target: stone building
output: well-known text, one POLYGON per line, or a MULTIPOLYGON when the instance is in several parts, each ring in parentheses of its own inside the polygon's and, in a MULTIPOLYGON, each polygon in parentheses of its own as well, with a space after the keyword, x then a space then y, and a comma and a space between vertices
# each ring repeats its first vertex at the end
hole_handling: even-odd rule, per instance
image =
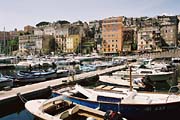
POLYGON ((177 46, 178 44, 177 38, 178 32, 178 24, 179 22, 177 16, 168 16, 162 15, 164 16, 157 16, 157 18, 160 24, 161 28, 160 33, 161 31, 161 35, 165 41, 169 46, 177 46))
POLYGON ((34 27, 29 25, 25 26, 24 27, 24 32, 26 33, 33 34, 34 32, 34 27))

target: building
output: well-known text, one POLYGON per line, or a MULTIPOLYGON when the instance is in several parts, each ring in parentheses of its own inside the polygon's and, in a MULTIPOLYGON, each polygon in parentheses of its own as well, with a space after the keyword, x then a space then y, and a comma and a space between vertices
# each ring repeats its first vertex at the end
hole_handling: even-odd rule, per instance
POLYGON ((127 52, 127 53, 132 51, 132 46, 135 41, 134 40, 134 30, 130 28, 124 28, 123 31, 123 50, 121 51, 126 52, 127 52))
POLYGON ((160 24, 161 28, 161 35, 162 37, 169 46, 177 46, 178 44, 177 38, 178 36, 178 24, 179 22, 177 16, 168 16, 162 15, 164 16, 157 16, 157 18, 160 24))
POLYGON ((66 50, 65 48, 64 52, 69 53, 74 53, 78 51, 79 51, 80 48, 79 47, 81 40, 80 35, 71 35, 67 37, 66 40, 66 50))
POLYGON ((93 20, 95 21, 90 21, 89 24, 89 28, 92 33, 94 33, 94 36, 93 37, 96 44, 95 46, 95 50, 98 52, 100 52, 102 45, 101 47, 102 41, 102 20, 93 20))
POLYGON ((123 17, 108 17, 110 18, 105 18, 102 23, 102 53, 107 54, 114 54, 121 53, 123 49, 123 22, 122 24, 123 17))
POLYGON ((34 32, 34 27, 29 25, 25 26, 24 27, 24 32, 26 33, 33 34, 34 32))
POLYGON ((154 49, 158 49, 157 46, 157 42, 159 42, 154 40, 154 36, 158 34, 159 32, 160 34, 160 28, 157 26, 147 26, 142 28, 138 31, 138 41, 137 50, 143 52, 148 51, 152 51, 154 49))
POLYGON ((43 47, 43 36, 31 35, 21 35, 23 36, 19 36, 19 51, 24 52, 26 51, 27 52, 30 54, 35 54, 36 52, 40 52, 43 47))

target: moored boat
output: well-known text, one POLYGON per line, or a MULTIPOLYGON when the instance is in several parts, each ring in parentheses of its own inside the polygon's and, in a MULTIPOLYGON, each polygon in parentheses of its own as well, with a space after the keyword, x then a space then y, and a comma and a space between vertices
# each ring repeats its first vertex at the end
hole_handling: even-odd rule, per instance
POLYGON ((47 71, 18 71, 16 77, 16 82, 32 83, 36 82, 40 82, 51 79, 56 78, 57 76, 56 70, 49 70, 47 71))
POLYGON ((48 100, 46 99, 32 100, 25 103, 25 108, 31 113, 37 117, 41 119, 48 120, 104 120, 104 118, 107 120, 111 120, 108 118, 112 117, 113 120, 122 120, 120 114, 119 114, 116 112, 109 112, 108 114, 102 111, 93 109, 91 108, 76 104, 73 103, 68 101, 62 100, 61 97, 56 97, 48 100))
MULTIPOLYGON (((142 77, 149 76, 149 77, 151 80, 151 81, 155 82, 166 81, 171 80, 174 73, 175 72, 162 72, 158 70, 153 69, 149 69, 139 68, 137 70, 133 70, 132 73, 132 77, 133 79, 142 77)), ((112 73, 114 76, 118 76, 124 78, 128 78, 130 77, 128 69, 127 71, 119 71, 112 73)))
POLYGON ((56 95, 60 95, 64 98, 63 99, 67 100, 83 105, 96 109, 98 108, 99 109, 103 111, 106 111, 110 109, 114 111, 122 113, 123 116, 128 119, 133 120, 154 120, 163 119, 167 120, 172 119, 177 119, 178 116, 180 111, 180 97, 179 95, 171 94, 149 93, 141 93, 134 90, 130 91, 129 89, 125 89, 119 88, 112 86, 101 86, 94 89, 91 89, 85 88, 79 85, 76 85, 76 86, 63 89, 52 92, 56 95))
MULTIPOLYGON (((128 87, 129 89, 130 85, 130 79, 125 79, 121 78, 118 76, 101 75, 100 75, 99 77, 99 81, 104 84, 109 85, 117 86, 128 87)), ((132 82, 132 87, 137 90, 142 90, 151 91, 155 88, 152 87, 154 87, 151 83, 147 82, 145 82, 145 79, 144 81, 140 83, 132 82)), ((139 78, 137 79, 142 79, 140 78, 139 78)))
POLYGON ((4 89, 2 88, 9 86, 7 87, 12 87, 13 85, 13 79, 11 79, 11 78, 7 76, 2 76, 4 75, 0 74, 0 89, 4 89))

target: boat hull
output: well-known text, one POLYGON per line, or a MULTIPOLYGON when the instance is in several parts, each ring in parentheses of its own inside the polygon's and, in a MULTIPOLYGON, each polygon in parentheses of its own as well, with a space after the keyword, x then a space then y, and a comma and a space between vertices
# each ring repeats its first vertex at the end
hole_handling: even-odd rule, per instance
POLYGON ((34 73, 30 74, 17 75, 16 82, 27 83, 31 83, 40 82, 55 78, 57 77, 57 75, 55 71, 51 72, 44 73, 42 72, 43 73, 38 73, 36 76, 34 73))
POLYGON ((0 81, 0 88, 2 88, 8 86, 12 87, 13 85, 13 81, 11 80, 7 80, 5 81, 0 81))
MULTIPOLYGON (((172 79, 173 75, 173 73, 168 73, 170 74, 166 73, 168 74, 157 74, 155 75, 151 74, 153 75, 149 74, 132 74, 132 79, 146 77, 144 76, 149 76, 150 80, 153 82, 167 81, 172 79)), ((121 75, 122 74, 117 75, 119 74, 114 74, 114 76, 119 76, 123 78, 130 78, 129 74, 125 74, 121 75)))
MULTIPOLYGON (((87 106, 92 108, 101 110, 106 112, 108 110, 112 110, 118 112, 119 112, 126 118, 130 120, 156 120, 160 119, 167 120, 171 119, 176 120, 180 111, 180 102, 169 103, 159 104, 128 104, 108 102, 93 101, 91 100, 83 99, 76 97, 71 96, 67 96, 63 95, 64 100, 68 100, 81 105, 87 106)), ((55 93, 55 96, 57 96, 61 94, 55 93)))

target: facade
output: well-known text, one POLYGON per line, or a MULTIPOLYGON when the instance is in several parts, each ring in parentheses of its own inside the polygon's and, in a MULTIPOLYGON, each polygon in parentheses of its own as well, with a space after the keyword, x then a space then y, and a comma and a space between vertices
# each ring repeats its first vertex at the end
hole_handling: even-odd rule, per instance
POLYGON ((105 18, 102 23, 102 53, 107 54, 114 54, 121 53, 123 49, 123 22, 122 24, 123 17, 111 17, 109 18, 105 18))
POLYGON ((29 25, 25 26, 24 27, 24 32, 27 33, 33 34, 34 30, 34 27, 29 25))
POLYGON ((34 31, 34 35, 44 35, 44 30, 41 28, 35 28, 34 31))
POLYGON ((54 36, 55 34, 55 29, 53 25, 51 23, 50 25, 45 27, 44 30, 44 35, 50 35, 54 36))
POLYGON ((42 47, 43 41, 43 37, 42 36, 32 35, 22 35, 24 36, 19 36, 19 51, 23 52, 26 51, 27 51, 31 54, 36 54, 34 53, 41 50, 43 46, 42 47))
POLYGON ((78 48, 80 44, 81 40, 80 35, 71 35, 67 37, 66 40, 66 50, 65 48, 64 52, 69 53, 74 53, 79 50, 78 49, 78 48))
POLYGON ((154 35, 160 33, 160 28, 157 26, 153 27, 155 26, 149 26, 141 28, 138 32, 138 41, 137 50, 142 52, 147 51, 152 51, 152 50, 157 48, 156 43, 154 39, 154 35))
POLYGON ((90 31, 94 33, 94 38, 95 44, 96 42, 95 48, 97 52, 100 52, 101 48, 102 40, 102 20, 98 20, 100 21, 97 20, 89 22, 89 27, 90 31))
POLYGON ((177 38, 178 34, 178 24, 179 22, 177 16, 168 16, 162 15, 164 16, 157 16, 157 18, 161 26, 161 35, 165 41, 169 46, 177 46, 178 44, 177 38))
POLYGON ((178 33, 177 29, 177 25, 173 24, 164 24, 162 25, 161 26, 161 35, 165 41, 169 46, 177 46, 178 42, 177 44, 177 33, 178 35, 177 31, 178 33))
POLYGON ((179 22, 178 23, 178 35, 180 32, 180 15, 178 15, 177 18, 179 22))
POLYGON ((131 52, 132 50, 132 46, 134 42, 134 30, 133 29, 125 28, 123 30, 123 50, 121 51, 126 52, 131 52))

